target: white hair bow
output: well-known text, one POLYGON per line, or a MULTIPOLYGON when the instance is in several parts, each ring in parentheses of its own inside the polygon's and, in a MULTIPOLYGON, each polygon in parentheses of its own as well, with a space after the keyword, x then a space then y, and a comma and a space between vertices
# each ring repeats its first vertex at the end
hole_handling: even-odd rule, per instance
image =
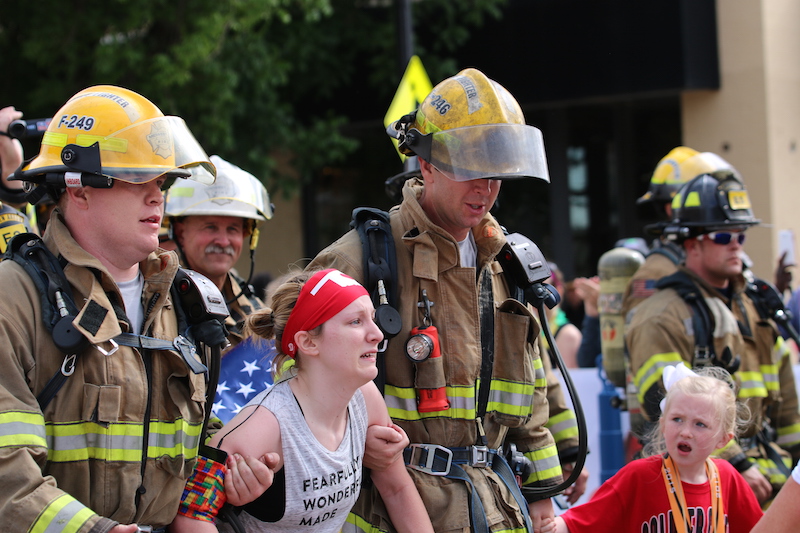
MULTIPOLYGON (((697 374, 692 371, 683 363, 678 363, 673 366, 666 366, 663 371, 662 376, 662 380, 666 391, 669 391, 672 386, 678 381, 686 377, 697 376, 697 374)), ((665 408, 666 397, 659 403, 662 414, 665 408)))

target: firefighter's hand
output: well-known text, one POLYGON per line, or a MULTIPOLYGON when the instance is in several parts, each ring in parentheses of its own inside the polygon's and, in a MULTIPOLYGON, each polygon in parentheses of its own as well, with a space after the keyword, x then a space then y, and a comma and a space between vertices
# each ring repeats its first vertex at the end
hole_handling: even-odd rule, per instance
POLYGON ((554 510, 550 498, 547 498, 534 502, 528 504, 530 514, 534 530, 535 533, 542 533, 543 529, 548 523, 554 519, 554 510))
POLYGON ((138 533, 138 528, 137 524, 122 525, 120 524, 111 529, 109 533, 138 533))
POLYGON ((599 316, 598 308, 598 304, 600 292, 600 284, 598 275, 590 278, 577 278, 573 280, 575 291, 584 303, 584 310, 587 315, 591 317, 595 317, 599 316))
POLYGON ((267 453, 260 458, 248 457, 236 453, 228 456, 226 463, 227 470, 224 481, 225 492, 228 502, 235 506, 240 506, 255 500, 265 492, 272 484, 275 472, 280 464, 280 456, 276 453, 267 453))
POLYGON ((786 290, 790 289, 793 276, 790 267, 795 265, 787 264, 786 261, 786 257, 789 252, 784 252, 779 259, 775 274, 775 287, 782 296, 786 290))
MULTIPOLYGON (((575 504, 586 491, 587 483, 589 476, 588 468, 584 465, 583 469, 574 483, 564 491, 564 494, 568 503, 575 504)), ((567 463, 562 465, 562 471, 564 479, 566 479, 572 474, 575 464, 573 463, 567 463)))
POLYGON ((538 529, 539 533, 556 533, 556 525, 554 519, 546 519, 539 530, 538 529))
POLYGON ((745 479, 753 491, 758 501, 762 504, 770 498, 772 494, 772 487, 770 483, 755 465, 754 465, 742 472, 742 475, 745 479))
POLYGON ((368 427, 363 465, 368 468, 380 471, 384 470, 401 457, 404 449, 410 442, 406 434, 401 427, 392 423, 388 426, 384 426, 375 424, 368 427))

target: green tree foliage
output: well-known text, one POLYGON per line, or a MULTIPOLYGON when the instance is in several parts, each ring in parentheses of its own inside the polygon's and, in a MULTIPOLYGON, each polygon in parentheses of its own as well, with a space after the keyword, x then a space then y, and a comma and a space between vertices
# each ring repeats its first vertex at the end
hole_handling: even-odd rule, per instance
MULTIPOLYGON (((219 154, 264 179, 273 195, 278 189, 289 195, 298 190, 300 179, 280 173, 276 161, 290 160, 297 176, 304 177, 357 151, 357 141, 347 133, 352 122, 374 121, 379 133, 382 117, 396 89, 400 70, 397 48, 396 11, 392 2, 339 0, 12 0, 4 2, 0 22, 0 48, 4 77, 0 93, 0 106, 14 105, 29 118, 51 116, 71 94, 96 83, 125 86, 147 96, 166 113, 183 117, 207 152, 219 154)), ((414 25, 418 32, 416 52, 422 56, 434 83, 461 67, 448 57, 487 16, 499 16, 499 8, 506 0, 426 0, 413 3, 414 25)), ((25 150, 31 156, 38 148, 31 140, 25 150)))

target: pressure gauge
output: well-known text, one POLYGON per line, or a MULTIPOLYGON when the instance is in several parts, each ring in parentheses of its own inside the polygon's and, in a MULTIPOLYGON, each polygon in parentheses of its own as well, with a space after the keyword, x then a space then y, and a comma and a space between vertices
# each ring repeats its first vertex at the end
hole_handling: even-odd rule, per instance
POLYGON ((418 333, 411 336, 407 341, 405 347, 407 356, 414 362, 420 362, 425 360, 433 353, 434 347, 434 342, 431 337, 423 333, 418 333))

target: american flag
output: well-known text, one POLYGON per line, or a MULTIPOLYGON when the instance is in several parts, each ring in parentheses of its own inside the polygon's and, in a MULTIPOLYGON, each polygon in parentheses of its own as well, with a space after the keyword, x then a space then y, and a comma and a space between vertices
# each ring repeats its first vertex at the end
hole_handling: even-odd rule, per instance
POLYGON ((245 339, 223 356, 221 369, 214 402, 212 409, 213 414, 225 424, 231 419, 243 408, 254 395, 272 385, 271 365, 276 352, 273 341, 266 343, 255 342, 251 339, 245 339))
POLYGON ((648 298, 656 292, 656 279, 636 279, 632 281, 631 288, 631 296, 634 298, 648 298))

